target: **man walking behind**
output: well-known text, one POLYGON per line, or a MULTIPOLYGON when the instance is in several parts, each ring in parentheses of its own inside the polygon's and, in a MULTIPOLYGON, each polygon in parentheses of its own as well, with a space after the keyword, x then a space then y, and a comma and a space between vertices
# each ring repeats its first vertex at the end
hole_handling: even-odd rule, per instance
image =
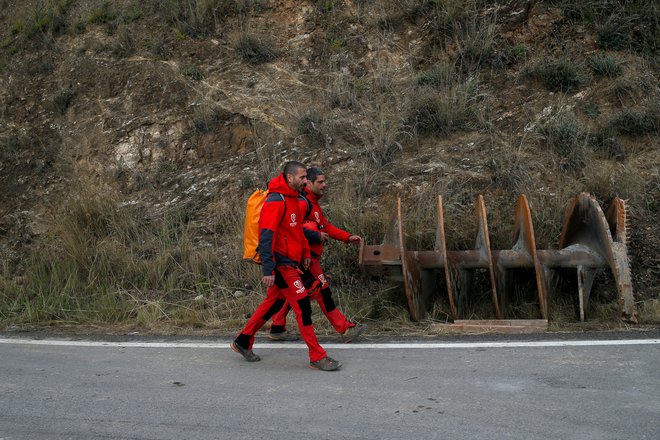
MULTIPOLYGON (((343 336, 344 342, 349 343, 367 330, 367 324, 356 324, 349 321, 336 306, 332 297, 332 293, 320 263, 324 244, 331 238, 347 243, 359 244, 362 240, 360 236, 353 235, 334 226, 327 220, 319 203, 324 194, 327 185, 325 174, 318 168, 312 167, 306 170, 308 182, 305 188, 305 196, 311 204, 311 209, 307 218, 303 224, 304 231, 311 251, 311 261, 302 278, 311 294, 312 298, 316 300, 320 306, 322 311, 336 331, 343 336)), ((273 316, 269 337, 273 340, 292 340, 292 336, 286 331, 286 317, 290 308, 286 306, 273 316)))
POLYGON ((255 334, 274 314, 280 310, 286 301, 294 311, 301 336, 309 348, 310 367, 325 371, 332 371, 340 368, 341 364, 328 356, 318 342, 312 325, 310 300, 299 274, 301 263, 304 269, 310 264, 310 250, 302 228, 302 222, 306 213, 298 201, 298 193, 304 189, 307 182, 305 166, 301 162, 292 161, 286 163, 282 173, 268 183, 269 194, 261 211, 259 222, 259 243, 258 250, 262 264, 262 284, 268 288, 266 297, 258 307, 243 329, 230 345, 233 350, 241 355, 249 362, 257 362, 261 358, 252 351, 255 334))

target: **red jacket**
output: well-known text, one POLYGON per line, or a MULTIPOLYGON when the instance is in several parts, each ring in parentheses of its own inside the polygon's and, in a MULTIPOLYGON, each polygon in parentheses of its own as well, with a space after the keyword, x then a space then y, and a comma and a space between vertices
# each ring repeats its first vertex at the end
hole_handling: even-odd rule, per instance
POLYGON ((351 234, 333 225, 326 219, 320 206, 318 197, 306 187, 306 196, 312 205, 310 214, 303 225, 306 238, 309 243, 310 250, 313 258, 320 259, 323 251, 323 245, 320 232, 328 233, 331 238, 348 243, 351 234))
POLYGON ((304 234, 302 226, 306 212, 298 199, 299 194, 288 186, 284 177, 282 174, 271 180, 268 185, 269 194, 260 213, 259 226, 259 243, 258 250, 262 263, 262 271, 264 275, 273 275, 276 266, 299 266, 303 259, 310 258, 310 249, 304 234))

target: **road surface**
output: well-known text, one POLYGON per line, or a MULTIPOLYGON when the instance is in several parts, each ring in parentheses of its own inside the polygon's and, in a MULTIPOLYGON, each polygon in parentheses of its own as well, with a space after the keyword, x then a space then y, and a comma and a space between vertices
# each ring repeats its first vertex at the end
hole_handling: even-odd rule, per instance
POLYGON ((303 344, 274 345, 262 342, 254 348, 263 361, 249 364, 228 348, 229 340, 205 339, 189 340, 133 338, 129 341, 49 339, 0 335, 0 440, 47 439, 266 439, 270 440, 319 439, 519 439, 523 440, 572 439, 660 439, 660 339, 657 333, 593 339, 551 336, 520 339, 513 336, 488 340, 470 338, 394 341, 372 340, 353 344, 324 344, 330 355, 344 362, 340 372, 320 372, 309 369, 303 344))

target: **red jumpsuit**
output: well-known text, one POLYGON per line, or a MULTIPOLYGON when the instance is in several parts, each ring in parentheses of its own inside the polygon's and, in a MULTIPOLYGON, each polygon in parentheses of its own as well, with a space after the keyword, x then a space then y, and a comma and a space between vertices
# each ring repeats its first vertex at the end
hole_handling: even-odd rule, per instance
POLYGON ((298 201, 298 193, 287 185, 284 175, 280 176, 270 181, 268 186, 270 193, 261 211, 259 223, 260 230, 258 251, 262 262, 262 271, 264 276, 275 275, 275 285, 269 288, 265 297, 234 342, 243 348, 251 350, 254 342, 254 337, 257 332, 286 302, 294 310, 301 335, 309 349, 310 362, 316 362, 326 357, 326 353, 317 340, 312 323, 310 300, 300 276, 298 267, 304 258, 309 258, 310 252, 303 230, 302 225, 306 212, 298 201))
MULTIPOLYGON (((351 234, 334 226, 325 218, 317 196, 306 188, 306 197, 311 204, 311 210, 303 225, 305 236, 309 244, 312 261, 309 267, 302 276, 311 298, 317 301, 322 311, 336 331, 342 335, 349 328, 356 325, 346 318, 336 306, 332 298, 332 293, 323 272, 320 262, 323 249, 320 232, 326 232, 331 238, 348 243, 351 234)), ((288 304, 272 316, 271 334, 285 331, 286 325, 286 317, 290 308, 288 304)))

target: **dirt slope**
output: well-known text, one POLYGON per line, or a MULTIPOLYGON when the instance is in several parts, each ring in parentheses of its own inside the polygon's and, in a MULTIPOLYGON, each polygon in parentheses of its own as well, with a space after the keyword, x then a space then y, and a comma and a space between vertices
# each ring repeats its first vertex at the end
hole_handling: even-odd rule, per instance
MULTIPOLYGON (((394 196, 404 196, 409 239, 419 247, 432 243, 435 217, 427 201, 440 192, 446 200, 448 231, 453 248, 468 248, 474 240, 473 204, 477 194, 485 194, 494 248, 509 248, 515 198, 522 191, 531 199, 541 249, 557 246, 564 207, 578 192, 589 191, 605 204, 615 195, 629 200, 634 287, 640 301, 659 299, 660 241, 657 225, 660 194, 657 53, 634 46, 641 32, 658 32, 642 23, 627 33, 633 43, 612 49, 604 43, 604 25, 574 16, 563 2, 468 2, 460 9, 451 2, 365 1, 233 1, 181 2, 1 0, 0 5, 0 186, 0 251, 6 283, 27 282, 28 256, 45 242, 77 195, 87 191, 110 194, 120 207, 139 206, 155 218, 174 208, 185 211, 199 249, 215 242, 220 262, 233 257, 240 232, 222 223, 236 210, 249 192, 274 174, 284 160, 295 159, 323 167, 333 179, 333 217, 377 243, 394 196), (621 71, 608 76, 593 70, 594 56, 612 56, 621 71), (563 62, 578 72, 548 72, 553 62, 563 62), (551 143, 564 135, 571 151, 558 151, 551 143)), ((598 288, 606 302, 612 300, 612 285, 605 277, 598 288)))

